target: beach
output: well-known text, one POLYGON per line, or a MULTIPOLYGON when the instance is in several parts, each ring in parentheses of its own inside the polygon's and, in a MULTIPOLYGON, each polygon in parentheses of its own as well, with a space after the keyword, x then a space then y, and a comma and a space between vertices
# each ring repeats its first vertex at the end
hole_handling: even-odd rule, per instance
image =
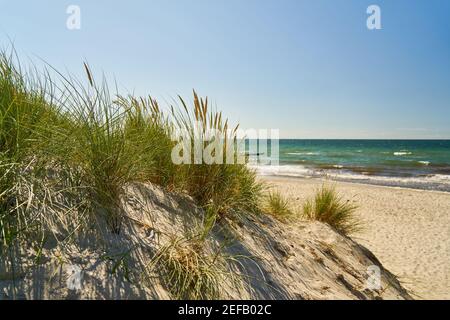
POLYGON ((450 299, 450 193, 437 191, 418 190, 407 188, 392 187, 345 182, 338 182, 330 181, 319 178, 301 178, 266 176, 259 177, 292 201, 295 210, 300 211, 305 199, 314 195, 315 190, 325 183, 336 185, 337 190, 344 199, 353 202, 358 205, 357 215, 363 224, 363 230, 350 236, 356 241, 373 252, 385 267, 395 274, 406 289, 417 299, 450 299))

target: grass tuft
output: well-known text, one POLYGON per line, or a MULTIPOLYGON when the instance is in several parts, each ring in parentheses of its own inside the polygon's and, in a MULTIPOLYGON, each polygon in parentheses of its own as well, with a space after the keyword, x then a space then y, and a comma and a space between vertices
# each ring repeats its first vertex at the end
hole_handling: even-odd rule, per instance
POLYGON ((221 112, 211 110, 207 97, 201 99, 194 90, 192 109, 180 96, 179 99, 182 106, 179 111, 172 114, 176 129, 186 133, 188 141, 193 145, 195 141, 203 141, 203 148, 216 139, 224 138, 222 146, 212 152, 220 162, 211 164, 203 163, 185 164, 178 166, 177 177, 176 181, 180 190, 185 190, 196 200, 198 204, 208 209, 209 212, 214 211, 220 217, 238 212, 253 212, 257 210, 262 193, 262 184, 256 181, 256 174, 243 163, 238 163, 237 158, 238 147, 237 126, 229 130, 229 121, 223 117, 221 112), (235 163, 226 165, 227 150, 235 150, 235 163), (210 132, 214 132, 211 137, 210 132))
POLYGON ((264 212, 273 216, 281 220, 285 220, 290 218, 294 216, 294 212, 290 208, 289 200, 282 196, 278 191, 272 191, 267 194, 263 208, 264 212))
POLYGON ((329 224, 338 231, 346 235, 353 233, 360 230, 360 224, 354 214, 358 207, 348 201, 343 200, 338 194, 334 187, 327 186, 323 185, 317 192, 314 198, 307 200, 304 205, 303 210, 305 217, 311 220, 314 220, 329 224))
POLYGON ((161 276, 164 284, 174 299, 200 300, 207 299, 218 299, 223 298, 223 292, 222 288, 228 276, 232 275, 226 268, 222 254, 218 252, 215 254, 210 254, 206 252, 205 243, 202 239, 194 238, 176 237, 169 241, 166 245, 161 248, 152 260, 149 266, 151 270, 156 270, 161 276))

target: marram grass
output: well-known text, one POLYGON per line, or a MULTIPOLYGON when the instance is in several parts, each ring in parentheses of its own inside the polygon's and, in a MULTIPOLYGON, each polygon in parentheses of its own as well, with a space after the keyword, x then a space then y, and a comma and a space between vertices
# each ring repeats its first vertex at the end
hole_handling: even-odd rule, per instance
MULTIPOLYGON (((167 282, 174 297, 213 298, 218 296, 219 285, 224 273, 220 255, 215 256, 201 249, 209 231, 218 218, 257 210, 262 186, 256 180, 255 173, 244 164, 176 165, 171 161, 171 152, 177 141, 173 140, 173 131, 181 129, 191 133, 196 123, 225 132, 229 125, 220 112, 210 110, 208 99, 199 97, 194 91, 192 108, 179 96, 180 106, 164 111, 154 98, 111 93, 105 81, 97 82, 89 67, 85 63, 86 81, 80 81, 69 75, 64 75, 49 66, 47 70, 25 72, 11 54, 4 51, 0 55, 0 245, 1 267, 14 268, 7 261, 13 261, 17 248, 43 246, 48 239, 55 240, 61 246, 97 229, 105 221, 111 233, 120 233, 124 214, 121 201, 125 186, 132 182, 154 183, 170 190, 187 193, 208 212, 207 223, 202 237, 192 242, 177 240, 168 245, 153 261, 164 268, 167 282)), ((226 143, 234 143, 234 136, 226 143)))
POLYGON ((271 215, 281 220, 286 220, 293 217, 295 215, 290 207, 290 203, 288 199, 283 196, 280 192, 275 191, 271 191, 266 195, 264 204, 262 210, 266 213, 271 215))
POLYGON ((337 192, 333 186, 329 186, 323 185, 316 193, 314 197, 306 201, 303 208, 304 215, 307 219, 319 221, 328 224, 340 232, 347 235, 355 232, 360 229, 360 224, 354 213, 358 207, 349 201, 344 200, 337 192))
POLYGON ((224 286, 229 280, 238 285, 239 283, 231 270, 227 267, 227 263, 220 252, 212 253, 208 253, 203 240, 197 237, 190 238, 180 237, 175 237, 159 250, 148 266, 150 270, 154 270, 159 273, 163 281, 163 283, 174 299, 200 300, 205 299, 217 299, 224 298, 225 291, 224 286))

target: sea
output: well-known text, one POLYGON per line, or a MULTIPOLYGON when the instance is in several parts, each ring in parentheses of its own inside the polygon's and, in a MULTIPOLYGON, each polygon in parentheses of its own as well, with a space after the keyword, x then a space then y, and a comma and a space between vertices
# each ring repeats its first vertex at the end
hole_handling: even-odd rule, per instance
MULTIPOLYGON (((354 182, 430 190, 436 190, 450 192, 450 140, 313 140, 283 139, 279 142, 278 165, 269 164, 257 164, 253 166, 259 175, 298 177, 324 177, 333 180, 354 182)), ((260 160, 266 160, 271 158, 270 154, 262 152, 257 154, 260 160)))

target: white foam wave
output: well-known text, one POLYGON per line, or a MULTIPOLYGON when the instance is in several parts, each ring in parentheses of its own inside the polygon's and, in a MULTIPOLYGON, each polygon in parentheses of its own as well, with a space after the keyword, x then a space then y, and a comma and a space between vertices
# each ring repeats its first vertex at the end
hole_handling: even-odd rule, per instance
POLYGON ((412 155, 412 152, 402 151, 398 152, 394 152, 393 154, 396 156, 412 155))
POLYGON ((319 153, 317 152, 289 152, 291 153, 287 153, 285 154, 292 155, 319 155, 319 153))
POLYGON ((378 176, 368 175, 363 173, 359 174, 355 173, 347 172, 340 170, 316 170, 298 165, 279 165, 277 166, 253 166, 252 168, 256 170, 257 174, 263 176, 280 176, 303 177, 328 177, 334 179, 348 180, 384 183, 387 184, 425 184, 436 183, 450 186, 450 175, 437 174, 419 177, 398 177, 378 176))
POLYGON ((450 175, 442 175, 438 174, 420 177, 397 177, 375 176, 369 176, 362 174, 338 174, 334 175, 330 175, 331 177, 347 179, 352 180, 361 180, 377 182, 384 182, 388 184, 397 183, 408 185, 417 184, 425 184, 435 183, 442 184, 450 186, 450 175))
POLYGON ((263 176, 277 175, 284 176, 303 177, 310 176, 314 175, 314 170, 306 168, 302 166, 298 165, 279 165, 277 166, 252 166, 251 168, 256 170, 257 174, 263 176))
POLYGON ((438 182, 442 183, 446 183, 450 184, 450 175, 436 174, 435 175, 429 176, 426 178, 430 181, 438 182))
POLYGON ((417 161, 420 163, 426 166, 430 165, 430 161, 417 161))
POLYGON ((420 184, 424 185, 428 184, 433 183, 441 184, 450 186, 450 175, 444 175, 438 174, 426 176, 418 177, 398 177, 378 176, 374 176, 362 174, 358 174, 338 172, 330 173, 325 175, 329 177, 337 179, 353 180, 360 181, 376 182, 388 184, 402 184, 407 185, 420 184))

